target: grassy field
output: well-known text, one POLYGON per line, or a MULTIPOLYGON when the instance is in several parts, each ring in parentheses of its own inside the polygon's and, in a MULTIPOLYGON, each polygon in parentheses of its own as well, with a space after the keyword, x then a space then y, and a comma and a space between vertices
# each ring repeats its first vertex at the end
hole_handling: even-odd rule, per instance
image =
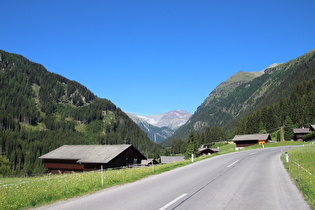
POLYGON ((296 148, 288 151, 289 157, 289 163, 287 163, 284 156, 282 158, 283 162, 291 177, 295 182, 298 187, 303 194, 306 200, 310 205, 312 209, 315 209, 315 145, 308 145, 308 146, 296 148))
MULTIPOLYGON (((98 190, 135 181, 153 174, 157 174, 190 164, 192 160, 185 160, 180 162, 146 167, 135 168, 129 169, 129 168, 117 170, 109 170, 102 172, 95 172, 45 176, 40 177, 22 178, 0 178, 0 209, 17 209, 33 207, 51 203, 55 201, 66 199, 94 192, 98 190)), ((210 156, 205 156, 194 159, 197 161, 208 158, 210 156)))
MULTIPOLYGON (((161 173, 172 169, 190 164, 192 160, 187 160, 175 163, 138 168, 114 170, 108 170, 102 173, 98 172, 83 173, 60 175, 43 176, 39 177, 23 178, 0 178, 0 209, 16 209, 29 208, 51 203, 56 201, 74 197, 94 192, 98 190, 135 181, 148 176, 161 173), (103 178, 103 185, 102 182, 102 176, 103 178)), ((230 153, 235 151, 235 144, 219 144, 214 146, 220 148, 220 152, 210 156, 204 156, 196 158, 195 161, 199 161, 208 158, 222 154, 230 153)), ((290 145, 293 143, 286 142, 284 143, 274 143, 269 145, 276 146, 281 146, 290 145)), ((256 145, 251 148, 255 149, 256 145)))

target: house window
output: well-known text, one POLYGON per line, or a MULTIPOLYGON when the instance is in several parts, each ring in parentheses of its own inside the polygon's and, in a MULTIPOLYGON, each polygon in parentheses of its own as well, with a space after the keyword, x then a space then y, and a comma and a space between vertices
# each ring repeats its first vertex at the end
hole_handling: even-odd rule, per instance
POLYGON ((134 159, 134 163, 135 165, 138 161, 138 159, 134 159))

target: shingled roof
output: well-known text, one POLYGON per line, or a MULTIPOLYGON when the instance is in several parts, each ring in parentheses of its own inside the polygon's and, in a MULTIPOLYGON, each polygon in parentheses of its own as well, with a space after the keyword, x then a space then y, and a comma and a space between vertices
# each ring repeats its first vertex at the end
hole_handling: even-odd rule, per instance
POLYGON ((60 159, 77 160, 77 162, 84 163, 107 163, 113 159, 121 153, 128 148, 132 146, 133 145, 64 145, 46 154, 39 157, 39 158, 44 159, 60 159))
POLYGON ((244 141, 259 140, 265 140, 270 139, 270 135, 268 134, 248 134, 246 135, 235 135, 235 137, 231 140, 236 141, 244 141))
POLYGON ((297 128, 293 129, 295 134, 300 133, 301 133, 305 134, 310 133, 310 128, 297 128))

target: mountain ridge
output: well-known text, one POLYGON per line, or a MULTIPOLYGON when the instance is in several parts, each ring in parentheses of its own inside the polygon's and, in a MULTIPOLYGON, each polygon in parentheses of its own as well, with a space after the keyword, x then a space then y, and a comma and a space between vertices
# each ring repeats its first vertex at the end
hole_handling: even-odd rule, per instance
POLYGON ((245 73, 238 81, 237 78, 244 73, 243 72, 239 72, 217 86, 197 109, 188 122, 178 129, 173 136, 161 144, 168 147, 174 138, 186 139, 188 137, 188 133, 191 129, 198 132, 202 131, 207 127, 219 126, 232 133, 239 118, 251 112, 269 104, 273 104, 282 97, 286 97, 294 87, 298 84, 311 79, 312 75, 315 75, 314 62, 315 64, 315 49, 287 62, 279 64, 274 64, 261 71, 259 74, 245 73), (245 76, 249 76, 247 80, 245 76), (236 79, 234 83, 232 82, 236 79))

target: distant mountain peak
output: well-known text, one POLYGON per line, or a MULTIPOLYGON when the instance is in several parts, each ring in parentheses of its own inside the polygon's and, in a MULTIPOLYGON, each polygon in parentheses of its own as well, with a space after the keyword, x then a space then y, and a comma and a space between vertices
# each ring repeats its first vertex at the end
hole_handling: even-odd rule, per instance
POLYGON ((266 68, 267 69, 268 68, 272 68, 277 66, 281 64, 282 63, 275 63, 271 65, 266 68))
POLYGON ((219 98, 223 98, 227 96, 228 96, 228 94, 235 90, 235 88, 256 78, 264 74, 264 73, 262 70, 261 72, 257 71, 253 72, 248 72, 240 71, 238 72, 229 78, 225 81, 221 83, 211 92, 202 105, 202 106, 206 106, 210 103, 215 99, 219 98))
POLYGON ((276 63, 272 64, 263 70, 262 71, 263 73, 267 73, 269 69, 274 68, 282 64, 283 63, 276 63))
POLYGON ((153 125, 161 128, 162 127, 168 127, 174 130, 175 130, 181 126, 182 125, 186 123, 191 116, 192 114, 186 111, 182 110, 172 110, 174 111, 169 111, 169 112, 156 115, 138 116, 140 118, 153 125))
POLYGON ((187 122, 188 120, 192 115, 192 114, 186 111, 180 110, 174 110, 169 112, 156 115, 138 116, 134 114, 128 113, 126 114, 136 123, 137 123, 140 128, 147 133, 151 140, 155 142, 160 143, 173 134, 175 130, 187 122))

